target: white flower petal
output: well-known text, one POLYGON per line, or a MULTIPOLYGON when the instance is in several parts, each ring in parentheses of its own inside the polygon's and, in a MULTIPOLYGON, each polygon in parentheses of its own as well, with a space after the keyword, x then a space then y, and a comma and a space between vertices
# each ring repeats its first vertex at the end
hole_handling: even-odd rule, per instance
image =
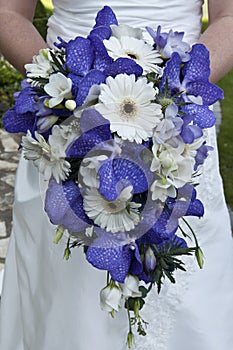
POLYGON ((153 102, 157 93, 152 84, 147 82, 147 78, 141 78, 137 80, 134 75, 119 74, 114 78, 108 77, 105 84, 101 84, 100 89, 99 103, 95 107, 104 117, 110 121, 110 127, 112 132, 116 132, 123 140, 136 141, 138 144, 149 139, 152 135, 154 127, 159 123, 162 116, 161 106, 153 102))

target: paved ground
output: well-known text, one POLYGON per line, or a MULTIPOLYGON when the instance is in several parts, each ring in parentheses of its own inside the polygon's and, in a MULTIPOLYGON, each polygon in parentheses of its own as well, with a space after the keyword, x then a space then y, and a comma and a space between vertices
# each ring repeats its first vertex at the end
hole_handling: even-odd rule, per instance
POLYGON ((18 150, 18 145, 12 136, 0 128, 0 271, 3 266, 9 240, 11 230, 12 212, 13 198, 13 194, 15 175, 20 154, 18 150))
MULTIPOLYGON (((18 142, 16 142, 16 138, 4 131, 5 130, 0 129, 0 285, 1 283, 1 270, 4 266, 4 262, 6 255, 11 229, 12 213, 13 198, 13 194, 15 175, 20 154, 18 150, 18 142)), ((221 114, 220 105, 216 104, 214 110, 217 117, 217 132, 219 131, 219 127, 221 123, 221 114)), ((233 224, 233 216, 232 212, 230 212, 232 220, 233 224)))

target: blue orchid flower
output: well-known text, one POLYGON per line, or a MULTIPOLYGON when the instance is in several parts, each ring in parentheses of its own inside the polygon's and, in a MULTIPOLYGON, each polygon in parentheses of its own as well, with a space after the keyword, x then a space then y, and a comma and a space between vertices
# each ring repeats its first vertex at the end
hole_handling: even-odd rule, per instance
POLYGON ((67 181, 58 183, 53 179, 50 180, 48 188, 46 192, 45 206, 45 210, 49 217, 51 222, 55 225, 63 225, 67 229, 74 232, 78 232, 83 230, 87 228, 92 222, 85 213, 83 209, 83 199, 80 192, 79 188, 74 181, 67 181))
POLYGON ((95 24, 94 28, 101 26, 105 26, 109 27, 114 24, 117 25, 118 25, 118 22, 116 17, 112 9, 108 6, 104 6, 103 9, 98 12, 95 20, 96 24, 95 24))
POLYGON ((100 113, 94 109, 89 109, 83 110, 80 120, 80 126, 82 133, 80 137, 76 139, 73 143, 70 144, 66 151, 67 157, 73 157, 82 158, 86 156, 86 154, 93 150, 97 145, 113 138, 110 129, 110 125, 108 121, 102 117, 100 113))
POLYGON ((183 122, 182 129, 180 135, 185 143, 187 144, 191 144, 193 143, 195 139, 200 138, 203 134, 202 128, 198 125, 192 125, 191 123, 194 117, 186 114, 186 115, 183 116, 183 122))
POLYGON ((116 281, 120 283, 124 283, 125 278, 129 272, 132 266, 133 270, 138 274, 142 273, 143 268, 139 251, 137 244, 129 241, 126 243, 124 239, 124 234, 122 239, 121 234, 117 238, 111 235, 100 229, 96 228, 95 230, 98 237, 95 240, 92 245, 88 247, 86 254, 87 261, 97 268, 103 270, 108 270, 112 278, 116 281))
POLYGON ((208 157, 208 152, 214 149, 212 146, 210 146, 206 145, 206 141, 204 141, 202 145, 197 149, 197 154, 196 152, 195 160, 194 171, 196 171, 199 165, 202 165, 207 157, 208 157))
POLYGON ((215 115, 208 107, 219 99, 223 99, 223 90, 209 82, 210 69, 209 68, 209 53, 203 44, 195 44, 190 53, 190 60, 184 64, 184 68, 181 70, 181 59, 178 53, 173 53, 171 58, 166 65, 160 86, 163 91, 167 83, 172 95, 181 94, 177 99, 177 103, 180 100, 188 104, 181 108, 184 113, 192 117, 193 124, 197 125, 201 128, 209 128, 215 124, 215 115), (202 97, 202 104, 194 103, 192 99, 188 96, 202 97))
POLYGON ((29 112, 21 114, 17 114, 15 107, 13 107, 6 112, 3 118, 3 122, 5 130, 10 133, 17 133, 21 132, 26 134, 29 129, 32 134, 33 134, 36 129, 37 119, 38 119, 35 115, 34 113, 29 112))
POLYGON ((170 58, 173 52, 177 52, 182 60, 184 62, 185 62, 189 61, 190 57, 189 53, 188 52, 190 48, 189 44, 183 41, 184 33, 185 32, 179 32, 171 30, 167 33, 165 32, 161 33, 161 26, 158 26, 156 31, 149 27, 145 27, 153 39, 155 43, 156 49, 161 52, 164 57, 169 58, 170 58))
POLYGON ((176 219, 186 216, 193 216, 202 217, 204 214, 204 207, 201 201, 196 198, 197 193, 196 190, 193 185, 189 184, 187 184, 177 190, 177 198, 171 198, 169 197, 166 202, 166 204, 169 209, 172 213, 172 216, 178 218, 176 219))

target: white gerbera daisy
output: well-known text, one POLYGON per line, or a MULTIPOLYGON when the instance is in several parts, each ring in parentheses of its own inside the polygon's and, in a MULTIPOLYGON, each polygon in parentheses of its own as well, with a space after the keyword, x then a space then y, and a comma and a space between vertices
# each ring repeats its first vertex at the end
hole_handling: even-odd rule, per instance
MULTIPOLYGON (((27 135, 22 137, 22 142, 24 157, 29 160, 32 160, 35 166, 38 168, 39 172, 43 174, 45 179, 48 180, 53 176, 57 182, 62 181, 66 179, 70 171, 70 164, 65 159, 66 156, 64 147, 60 144, 49 145, 45 140, 43 136, 36 132, 35 133, 35 139, 32 136, 29 130, 27 135)), ((49 136, 52 137, 52 135, 49 136)))
POLYGON ((100 91, 99 102, 95 107, 104 117, 110 121, 110 127, 112 132, 116 132, 123 140, 136 141, 138 144, 152 136, 153 127, 157 126, 162 116, 161 105, 152 102, 154 99, 157 92, 153 87, 153 83, 147 83, 147 78, 141 78, 137 80, 134 75, 119 74, 115 78, 109 77, 106 80, 106 84, 100 84, 100 91))
POLYGON ((135 60, 143 69, 143 74, 148 74, 146 73, 152 72, 159 73, 161 69, 158 65, 162 62, 160 53, 156 50, 149 44, 142 40, 133 37, 125 36, 121 36, 118 38, 112 35, 109 40, 104 40, 104 44, 109 54, 114 60, 118 58, 123 57, 129 58, 135 60))
POLYGON ((130 202, 132 195, 132 186, 128 186, 122 190, 119 196, 116 200, 109 201, 98 192, 97 188, 88 188, 84 197, 84 209, 89 218, 93 219, 95 224, 109 232, 115 233, 121 231, 125 232, 134 229, 137 224, 140 220, 140 214, 138 210, 141 204, 130 202))

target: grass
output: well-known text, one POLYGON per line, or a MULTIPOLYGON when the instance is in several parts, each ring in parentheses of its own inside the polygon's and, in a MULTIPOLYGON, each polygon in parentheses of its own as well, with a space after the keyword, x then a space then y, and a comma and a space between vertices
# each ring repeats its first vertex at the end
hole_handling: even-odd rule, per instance
MULTIPOLYGON (((221 101, 222 115, 222 123, 220 127, 220 132, 218 136, 218 144, 220 164, 220 170, 223 180, 224 187, 226 200, 229 206, 233 209, 233 136, 233 116, 232 118, 233 110, 233 97, 232 93, 233 81, 233 68, 228 74, 217 83, 224 91, 224 95, 225 97, 223 101, 221 101)), ((208 24, 207 18, 203 23, 203 31, 207 28, 208 24)))
POLYGON ((226 199, 227 202, 233 210, 233 116, 232 118, 233 110, 232 96, 233 76, 233 69, 223 78, 217 83, 224 91, 225 95, 225 99, 221 102, 222 110, 222 123, 220 128, 220 132, 218 138, 218 144, 220 159, 220 168, 223 179, 224 186, 226 199))

